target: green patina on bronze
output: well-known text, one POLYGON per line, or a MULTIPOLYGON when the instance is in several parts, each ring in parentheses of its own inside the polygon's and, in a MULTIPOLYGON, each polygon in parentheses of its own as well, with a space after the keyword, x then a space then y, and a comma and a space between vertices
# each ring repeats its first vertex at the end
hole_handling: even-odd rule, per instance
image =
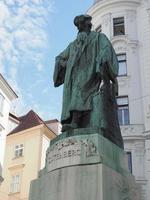
POLYGON ((123 149, 123 143, 118 122, 117 113, 116 97, 115 97, 118 92, 118 86, 116 77, 118 73, 118 63, 116 55, 114 50, 110 42, 104 34, 93 31, 91 31, 91 20, 92 18, 88 15, 81 15, 74 18, 74 23, 77 27, 79 31, 76 39, 61 53, 56 57, 56 61, 54 75, 54 82, 55 88, 64 83, 63 98, 63 102, 61 120, 63 126, 62 129, 63 132, 69 131, 71 136, 75 129, 82 128, 92 128, 94 132, 95 128, 96 129, 100 130, 99 133, 110 140, 123 149))
MULTIPOLYGON (((110 167, 123 175, 125 175, 129 174, 129 172, 126 161, 126 153, 121 149, 105 138, 99 134, 90 132, 90 130, 85 130, 85 132, 81 130, 76 131, 76 129, 71 137, 67 135, 67 133, 66 132, 60 135, 51 141, 49 149, 55 149, 55 147, 59 144, 64 144, 66 140, 67 142, 68 140, 73 141, 83 141, 87 140, 92 144, 91 146, 91 150, 93 146, 96 150, 95 154, 91 155, 93 156, 86 157, 86 161, 88 157, 88 162, 86 162, 86 164, 89 164, 102 163, 110 167), (81 132, 80 133, 80 134, 77 133, 81 132)), ((85 164, 85 155, 84 157, 85 151, 85 149, 82 149, 83 152, 82 153, 80 156, 80 165, 85 164)))

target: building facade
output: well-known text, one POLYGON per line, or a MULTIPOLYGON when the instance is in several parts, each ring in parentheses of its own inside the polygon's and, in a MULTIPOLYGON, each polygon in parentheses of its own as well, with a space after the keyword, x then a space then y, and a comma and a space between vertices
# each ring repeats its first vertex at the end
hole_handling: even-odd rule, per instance
MULTIPOLYGON (((4 161, 4 165, 3 174, 4 180, 0 188, 0 200, 26 200, 28 199, 30 184, 31 180, 38 178, 38 173, 43 167, 44 169, 45 163, 46 151, 49 145, 50 140, 56 137, 56 135, 48 126, 35 112, 32 110, 25 115, 21 117, 16 118, 15 120, 19 122, 18 126, 14 129, 7 135, 4 161), (5 193, 5 198, 3 197, 5 193)), ((14 116, 11 116, 13 119, 14 120, 14 116)))
POLYGON ((7 133, 9 133, 18 126, 20 122, 18 117, 14 114, 10 112, 9 114, 8 123, 7 133))
POLYGON ((96 0, 87 13, 93 17, 93 29, 105 33, 111 42, 117 54, 119 65, 119 74, 118 78, 119 86, 119 95, 117 99, 118 103, 118 112, 119 120, 124 141, 125 150, 128 155, 128 160, 130 171, 135 175, 136 181, 142 186, 142 194, 143 200, 149 200, 150 196, 150 1, 148 0, 96 0))
POLYGON ((58 121, 60 120, 54 119, 46 121, 45 122, 50 129, 55 133, 58 135, 61 134, 61 130, 62 126, 60 122, 58 121))
POLYGON ((3 181, 2 172, 2 168, 0 164, 0 186, 3 181))
POLYGON ((0 148, 1 146, 0 155, 0 163, 3 163, 4 151, 5 147, 6 137, 8 125, 9 114, 10 110, 11 102, 17 98, 17 96, 13 89, 10 86, 1 74, 0 75, 0 148))

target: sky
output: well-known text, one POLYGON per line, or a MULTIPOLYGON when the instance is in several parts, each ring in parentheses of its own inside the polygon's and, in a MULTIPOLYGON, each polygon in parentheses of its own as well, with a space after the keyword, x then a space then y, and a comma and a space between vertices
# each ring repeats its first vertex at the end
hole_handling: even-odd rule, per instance
POLYGON ((73 19, 77 15, 86 13, 89 8, 93 4, 94 0, 17 0, 0 0, 0 72, 18 95, 18 99, 13 102, 11 110, 16 113, 17 116, 21 116, 25 114, 31 109, 35 111, 43 120, 47 120, 56 118, 60 120, 62 102, 63 86, 54 89, 53 80, 53 74, 55 62, 55 57, 68 46, 69 43, 75 39, 77 32, 77 30, 73 23, 73 19))

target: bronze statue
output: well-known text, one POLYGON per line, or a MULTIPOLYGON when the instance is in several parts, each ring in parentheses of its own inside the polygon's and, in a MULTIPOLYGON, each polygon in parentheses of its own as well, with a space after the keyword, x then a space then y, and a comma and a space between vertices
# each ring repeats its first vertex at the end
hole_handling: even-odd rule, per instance
POLYGON ((116 55, 114 50, 110 42, 104 34, 99 32, 91 31, 92 25, 91 21, 92 17, 88 15, 80 15, 75 17, 74 22, 78 29, 78 34, 76 39, 72 42, 69 45, 65 50, 56 57, 56 61, 54 75, 54 86, 57 87, 62 84, 64 84, 63 97, 63 103, 61 119, 62 127, 62 132, 67 131, 71 131, 75 129, 84 128, 89 128, 93 130, 93 134, 96 130, 105 137, 106 137, 120 147, 123 148, 123 142, 118 122, 117 111, 116 96, 118 93, 118 86, 116 77, 118 73, 118 63, 116 55))

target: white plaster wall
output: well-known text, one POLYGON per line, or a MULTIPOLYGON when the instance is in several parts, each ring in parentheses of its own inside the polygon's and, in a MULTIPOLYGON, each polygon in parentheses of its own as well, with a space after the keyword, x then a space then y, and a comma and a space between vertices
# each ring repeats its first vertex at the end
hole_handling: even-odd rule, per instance
POLYGON ((144 165, 144 140, 139 140, 133 139, 131 140, 127 140, 129 141, 125 142, 125 149, 126 151, 130 151, 132 154, 132 171, 135 176, 135 177, 137 181, 144 180, 145 180, 144 165))
POLYGON ((150 138, 148 138, 145 142, 145 174, 147 182, 146 194, 147 198, 146 200, 148 200, 148 197, 150 197, 150 138))
POLYGON ((55 122, 53 123, 47 124, 50 129, 56 134, 59 135, 61 132, 61 123, 59 122, 55 122))
POLYGON ((150 194, 150 141, 149 137, 150 133, 150 1, 148 0, 144 0, 142 1, 141 2, 141 6, 138 8, 137 13, 138 13, 137 17, 138 37, 140 46, 139 50, 140 70, 141 80, 142 96, 142 100, 143 118, 145 129, 144 133, 145 139, 145 175, 146 179, 145 192, 145 200, 149 200, 150 194))
POLYGON ((8 123, 8 119, 10 107, 11 102, 10 101, 7 97, 3 91, 4 91, 4 89, 0 87, 0 93, 4 96, 5 100, 4 98, 3 111, 3 115, 1 116, 0 114, 0 123, 3 127, 4 128, 1 132, 0 130, 0 161, 3 165, 4 150, 5 146, 6 138, 8 123))
POLYGON ((50 140, 49 138, 44 135, 42 137, 42 148, 41 161, 41 165, 40 169, 43 169, 45 166, 46 152, 49 146, 50 140))
POLYGON ((138 13, 137 19, 138 31, 138 37, 140 46, 139 51, 139 56, 141 68, 140 67, 141 72, 141 76, 142 84, 141 83, 142 91, 142 100, 144 113, 144 117, 145 131, 149 131, 150 129, 150 4, 148 0, 143 0, 140 7, 139 7, 137 11, 138 13))
POLYGON ((2 175, 2 171, 1 162, 0 165, 0 186, 2 181, 3 181, 2 175))
POLYGON ((7 133, 9 133, 19 125, 19 122, 16 122, 12 120, 9 118, 8 123, 7 133))

